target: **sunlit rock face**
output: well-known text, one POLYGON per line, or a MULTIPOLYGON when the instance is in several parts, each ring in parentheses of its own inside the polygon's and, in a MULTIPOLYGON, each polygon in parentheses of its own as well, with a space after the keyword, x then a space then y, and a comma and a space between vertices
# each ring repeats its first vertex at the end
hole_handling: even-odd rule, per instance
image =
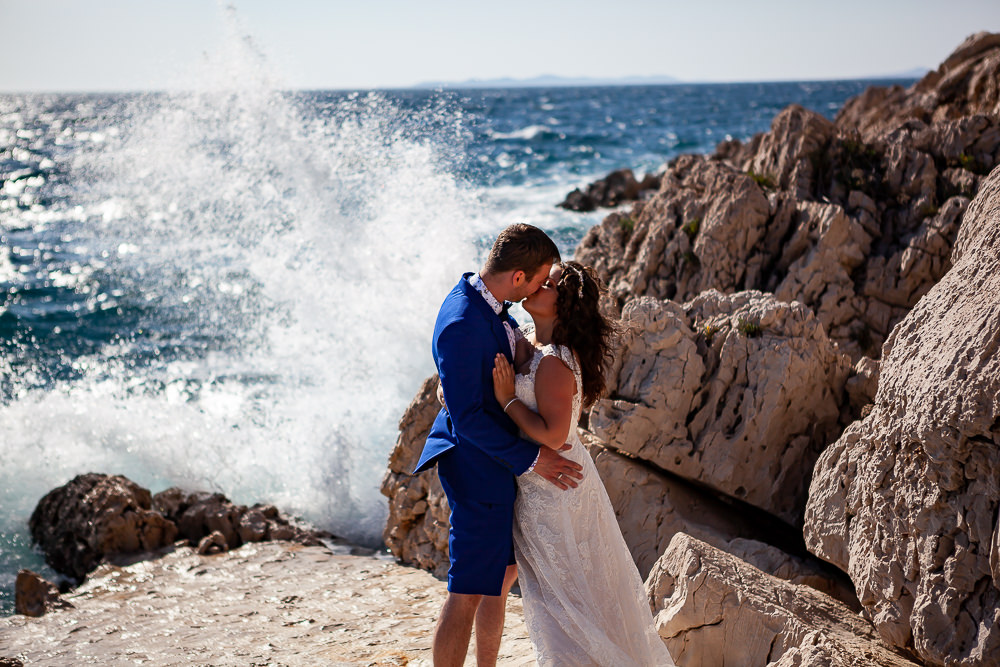
POLYGON ((927 664, 997 665, 1000 660, 1000 465, 1000 213, 1000 171, 991 173, 965 216, 951 259, 954 266, 902 321, 887 341, 874 406, 866 418, 853 424, 819 459, 810 490, 804 533, 810 550, 850 573, 866 612, 885 640, 898 647, 912 647, 927 664))

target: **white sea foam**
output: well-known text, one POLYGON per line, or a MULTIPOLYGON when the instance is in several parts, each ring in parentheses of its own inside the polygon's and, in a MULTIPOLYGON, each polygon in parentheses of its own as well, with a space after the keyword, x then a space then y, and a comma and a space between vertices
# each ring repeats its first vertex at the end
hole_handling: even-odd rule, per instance
POLYGON ((533 125, 507 133, 499 132, 492 133, 493 139, 507 139, 534 140, 546 134, 553 134, 552 128, 542 125, 533 125))

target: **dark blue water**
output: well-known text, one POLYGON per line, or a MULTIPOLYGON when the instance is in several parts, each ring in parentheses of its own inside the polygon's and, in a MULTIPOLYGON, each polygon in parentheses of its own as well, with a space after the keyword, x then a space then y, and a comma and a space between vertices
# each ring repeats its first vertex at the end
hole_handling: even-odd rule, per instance
POLYGON ((377 544, 386 510, 377 489, 399 417, 422 378, 433 371, 427 345, 436 305, 462 270, 475 268, 492 236, 509 222, 526 221, 548 229, 567 254, 603 213, 581 215, 555 208, 567 192, 620 167, 654 172, 679 153, 712 151, 718 142, 767 130, 774 115, 794 102, 832 118, 845 101, 876 81, 455 91, 278 92, 251 77, 247 87, 168 95, 0 95, 0 506, 0 609, 10 612, 13 578, 19 567, 45 568, 29 546, 25 520, 42 494, 80 472, 123 472, 155 492, 172 484, 221 490, 240 502, 270 501, 358 541, 377 544))

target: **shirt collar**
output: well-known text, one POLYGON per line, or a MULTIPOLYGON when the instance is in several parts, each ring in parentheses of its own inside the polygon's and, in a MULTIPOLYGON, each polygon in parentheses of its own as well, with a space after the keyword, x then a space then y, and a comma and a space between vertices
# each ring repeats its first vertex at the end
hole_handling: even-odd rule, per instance
POLYGON ((485 284, 478 273, 472 275, 469 279, 470 284, 485 300, 492 309, 495 314, 499 315, 503 308, 502 303, 497 300, 485 284))

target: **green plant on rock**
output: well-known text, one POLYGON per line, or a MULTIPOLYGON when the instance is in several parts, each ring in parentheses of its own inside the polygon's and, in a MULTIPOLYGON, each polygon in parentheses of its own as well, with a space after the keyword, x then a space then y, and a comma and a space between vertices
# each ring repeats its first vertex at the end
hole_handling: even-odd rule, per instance
POLYGON ((762 333, 762 329, 759 323, 742 317, 738 319, 737 330, 740 333, 749 338, 759 337, 762 333))
POLYGON ((715 326, 711 324, 706 324, 703 330, 703 334, 708 344, 711 345, 714 337, 720 330, 721 332, 721 327, 715 326))
POLYGON ((619 225, 621 230, 629 233, 634 230, 635 222, 630 216, 625 216, 619 219, 619 225))
POLYGON ((853 162, 865 161, 870 163, 878 157, 877 151, 872 147, 860 141, 851 138, 843 140, 842 144, 847 157, 853 162))
POLYGON ((988 174, 990 170, 988 166, 980 162, 974 157, 962 152, 957 159, 949 161, 951 166, 957 166, 963 169, 979 175, 984 175, 988 174))
POLYGON ((695 237, 700 229, 701 218, 695 218, 682 226, 682 230, 692 241, 695 237))
POLYGON ((867 194, 877 201, 887 193, 881 156, 874 147, 864 143, 855 137, 845 137, 834 141, 825 162, 830 171, 817 172, 818 182, 829 183, 828 187, 833 187, 834 183, 840 183, 848 190, 857 190, 867 194))
POLYGON ((689 250, 682 253, 681 258, 683 264, 690 264, 695 265, 699 263, 699 258, 691 251, 689 250))
POLYGON ((775 189, 776 185, 772 176, 763 174, 759 174, 749 169, 747 173, 762 189, 775 189))

